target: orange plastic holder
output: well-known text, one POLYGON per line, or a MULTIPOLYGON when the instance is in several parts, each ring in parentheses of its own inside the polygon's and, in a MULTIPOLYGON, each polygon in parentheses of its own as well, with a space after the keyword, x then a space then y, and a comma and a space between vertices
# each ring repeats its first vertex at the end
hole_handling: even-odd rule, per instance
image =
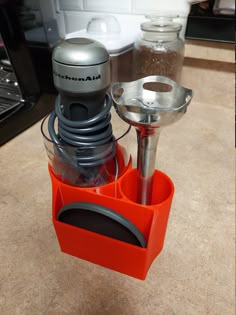
POLYGON ((49 171, 52 183, 52 217, 54 226, 62 252, 78 257, 97 264, 142 280, 146 278, 147 273, 152 263, 163 247, 170 209, 174 191, 174 186, 170 178, 162 172, 156 170, 154 176, 152 204, 147 206, 138 204, 135 201, 137 190, 137 170, 129 168, 118 180, 103 186, 91 188, 81 188, 62 183, 54 174, 49 164, 49 171), (57 220, 57 215, 61 207, 72 202, 86 202, 95 203, 109 208, 119 213, 124 216, 137 226, 144 236, 147 243, 147 247, 143 248, 80 228, 66 224, 57 220))

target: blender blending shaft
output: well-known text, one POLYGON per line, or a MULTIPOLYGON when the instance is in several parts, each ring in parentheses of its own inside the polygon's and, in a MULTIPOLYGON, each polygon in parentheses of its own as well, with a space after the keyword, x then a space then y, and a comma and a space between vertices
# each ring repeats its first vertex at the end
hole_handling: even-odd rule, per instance
POLYGON ((145 205, 152 204, 153 186, 153 177, 155 169, 155 162, 157 146, 161 127, 172 124, 180 119, 185 113, 192 98, 192 90, 182 87, 172 80, 166 77, 153 75, 131 82, 118 82, 113 84, 111 90, 113 101, 116 111, 121 118, 128 123, 136 128, 138 145, 137 170, 138 177, 137 184, 137 202, 145 205), (150 83, 154 87, 159 84, 161 88, 159 92, 147 88, 146 83, 150 83), (162 90, 164 84, 167 88, 162 90))
POLYGON ((153 183, 153 177, 155 169, 156 152, 157 148, 158 141, 160 133, 159 129, 149 128, 136 128, 137 137, 138 143, 138 147, 137 170, 138 174, 137 193, 137 202, 141 204, 151 204, 152 199, 153 183))

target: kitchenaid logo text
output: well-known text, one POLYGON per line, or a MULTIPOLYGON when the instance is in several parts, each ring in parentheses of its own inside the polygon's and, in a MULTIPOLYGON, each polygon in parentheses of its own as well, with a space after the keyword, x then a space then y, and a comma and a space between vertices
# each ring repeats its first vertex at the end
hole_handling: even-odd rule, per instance
POLYGON ((62 75, 58 73, 57 73, 54 69, 53 74, 56 76, 62 79, 77 81, 92 81, 101 79, 101 75, 100 74, 96 76, 96 75, 84 77, 74 77, 66 75, 62 75))

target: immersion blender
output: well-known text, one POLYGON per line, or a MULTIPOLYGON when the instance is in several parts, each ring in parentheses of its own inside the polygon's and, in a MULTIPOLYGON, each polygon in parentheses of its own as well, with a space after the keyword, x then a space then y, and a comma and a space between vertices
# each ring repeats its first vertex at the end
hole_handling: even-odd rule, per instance
POLYGON ((107 92, 110 84, 110 61, 109 54, 104 46, 97 41, 85 38, 71 38, 63 41, 54 48, 52 58, 54 84, 59 93, 55 103, 55 110, 50 116, 48 126, 50 137, 53 143, 56 144, 56 154, 58 159, 66 163, 75 169, 80 175, 76 184, 88 186, 95 186, 103 183, 99 169, 106 161, 110 160, 116 155, 115 146, 112 131, 110 110, 112 105, 112 101, 110 96, 107 92), (55 123, 57 117, 58 129, 56 132, 55 123))
POLYGON ((111 91, 114 104, 117 112, 122 119, 131 125, 135 126, 137 134, 138 146, 137 171, 138 171, 138 184, 137 202, 141 204, 148 205, 152 204, 153 184, 153 178, 155 167, 156 152, 160 131, 160 127, 172 124, 181 118, 186 111, 189 104, 192 98, 192 90, 182 87, 172 80, 166 77, 160 76, 150 76, 131 82, 119 82, 112 85, 111 91), (154 87, 161 89, 163 91, 156 92, 154 87))

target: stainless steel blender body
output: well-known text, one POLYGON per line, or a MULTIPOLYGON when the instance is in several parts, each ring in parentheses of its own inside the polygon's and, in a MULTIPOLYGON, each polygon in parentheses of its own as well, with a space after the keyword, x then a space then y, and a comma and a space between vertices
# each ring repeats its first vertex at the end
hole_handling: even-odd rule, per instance
POLYGON ((86 120, 102 111, 104 104, 105 96, 110 84, 110 59, 109 54, 104 46, 97 41, 85 38, 72 38, 63 41, 54 48, 52 56, 53 76, 54 84, 61 96, 61 100, 63 105, 64 115, 69 119, 74 120, 86 120))
POLYGON ((50 138, 54 145, 55 158, 63 164, 62 171, 69 175, 65 180, 81 185, 92 186, 100 185, 107 181, 107 171, 106 166, 111 162, 116 163, 115 159, 116 153, 116 144, 112 128, 110 111, 112 104, 111 96, 107 93, 110 83, 110 59, 109 54, 105 47, 101 43, 91 39, 83 38, 71 38, 61 42, 54 48, 52 56, 53 74, 54 84, 57 89, 59 94, 55 102, 55 109, 51 114, 48 121, 48 130, 50 138), (73 168, 72 172, 65 172, 69 168, 73 168))
POLYGON ((138 158, 137 162, 138 176, 138 189, 137 202, 143 204, 151 204, 153 187, 152 183, 155 166, 156 151, 161 127, 169 125, 175 122, 181 118, 185 112, 192 98, 192 90, 182 87, 172 80, 162 76, 149 76, 135 81, 122 83, 119 82, 112 85, 111 91, 114 105, 118 114, 122 119, 136 128, 138 144, 138 158), (157 92, 158 88, 161 91, 157 92))

